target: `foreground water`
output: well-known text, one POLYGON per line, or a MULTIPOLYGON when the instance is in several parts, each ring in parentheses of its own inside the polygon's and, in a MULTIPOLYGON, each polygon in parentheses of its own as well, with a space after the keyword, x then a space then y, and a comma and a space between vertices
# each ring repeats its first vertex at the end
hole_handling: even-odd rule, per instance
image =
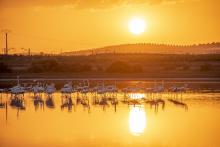
MULTIPOLYGON (((183 95, 183 101, 187 106, 188 108, 176 105, 170 102, 166 99, 166 95, 163 96, 165 100, 165 106, 163 109, 161 105, 156 109, 146 104, 135 106, 131 106, 119 102, 117 107, 110 105, 106 107, 91 105, 90 109, 81 105, 78 105, 69 110, 67 108, 61 109, 61 93, 56 93, 53 98, 55 105, 54 109, 45 105, 41 107, 35 107, 31 93, 26 93, 25 98, 26 110, 19 110, 10 106, 7 108, 0 108, 0 147, 46 147, 51 146, 55 147, 90 146, 144 146, 157 147, 161 146, 174 147, 192 147, 210 147, 220 146, 220 142, 219 138, 220 134, 220 93, 192 93, 183 95)), ((3 101, 9 100, 9 95, 3 94, 3 101)), ((119 97, 123 95, 118 94, 119 97)))

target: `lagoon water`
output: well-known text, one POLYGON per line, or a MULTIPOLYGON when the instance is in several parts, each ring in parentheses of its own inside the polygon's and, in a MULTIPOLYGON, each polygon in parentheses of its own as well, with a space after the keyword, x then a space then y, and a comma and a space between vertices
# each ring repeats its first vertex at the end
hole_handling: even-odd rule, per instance
MULTIPOLYGON (((106 107, 91 105, 90 109, 81 105, 77 105, 70 110, 66 108, 61 109, 61 93, 54 93, 53 99, 55 104, 55 108, 50 108, 45 105, 41 107, 35 107, 33 100, 33 94, 27 93, 24 95, 26 110, 19 110, 8 105, 7 109, 5 108, 0 108, 0 147, 46 147, 50 146, 57 147, 67 147, 80 146, 84 147, 107 146, 121 146, 128 147, 126 146, 175 147, 216 147, 220 146, 220 93, 188 93, 183 95, 183 102, 188 105, 188 110, 184 107, 178 106, 170 102, 166 99, 166 95, 162 96, 165 100, 165 106, 163 109, 161 104, 157 110, 146 104, 135 106, 130 106, 121 102, 120 101, 116 108, 110 104, 110 105, 106 107)), ((9 95, 3 94, 3 101, 10 101, 9 95)), ((120 93, 119 96, 123 97, 120 93)))

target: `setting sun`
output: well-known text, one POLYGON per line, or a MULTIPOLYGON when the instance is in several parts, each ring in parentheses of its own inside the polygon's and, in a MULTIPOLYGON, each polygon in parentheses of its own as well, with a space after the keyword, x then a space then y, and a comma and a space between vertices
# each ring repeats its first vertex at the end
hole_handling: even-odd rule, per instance
POLYGON ((130 20, 129 25, 129 31, 134 34, 136 35, 143 34, 141 33, 145 32, 146 26, 145 20, 138 18, 134 18, 130 20))
POLYGON ((0 0, 0 134, 0 147, 44 147, 48 146, 65 147, 83 146, 96 147, 110 146, 119 147, 143 147, 147 146, 166 147, 220 147, 220 138, 220 107, 220 28, 220 0, 19 0, 0 0))

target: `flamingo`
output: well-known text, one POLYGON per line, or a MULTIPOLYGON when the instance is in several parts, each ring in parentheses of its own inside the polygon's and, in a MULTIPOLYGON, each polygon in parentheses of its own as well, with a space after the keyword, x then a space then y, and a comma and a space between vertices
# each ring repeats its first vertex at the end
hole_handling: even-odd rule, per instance
POLYGON ((56 90, 55 86, 56 85, 52 83, 51 85, 47 85, 45 89, 45 92, 49 95, 53 94, 56 90))
POLYGON ((66 84, 62 87, 64 88, 61 88, 60 92, 61 90, 61 94, 62 93, 66 94, 64 93, 70 94, 74 91, 72 85, 72 83, 70 82, 66 84))

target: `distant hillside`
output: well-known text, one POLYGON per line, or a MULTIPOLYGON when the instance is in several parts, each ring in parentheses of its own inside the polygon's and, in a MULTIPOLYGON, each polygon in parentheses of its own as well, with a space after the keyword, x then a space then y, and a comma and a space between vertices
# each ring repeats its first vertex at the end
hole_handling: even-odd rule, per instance
POLYGON ((134 53, 147 53, 166 54, 211 54, 216 54, 214 53, 220 54, 220 42, 214 43, 216 42, 212 43, 205 44, 191 45, 176 45, 156 44, 146 43, 130 44, 126 44, 109 46, 98 48, 82 50, 79 51, 65 52, 61 54, 65 55, 88 55, 105 54, 134 53))

